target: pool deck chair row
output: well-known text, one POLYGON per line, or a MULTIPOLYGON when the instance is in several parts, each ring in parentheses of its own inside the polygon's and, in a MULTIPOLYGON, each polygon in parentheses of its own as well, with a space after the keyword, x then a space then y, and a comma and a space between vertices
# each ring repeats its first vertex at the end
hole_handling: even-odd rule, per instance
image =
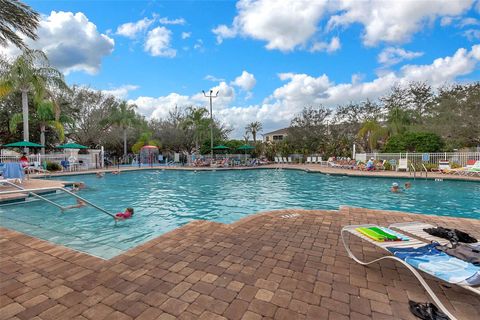
POLYGON ((428 267, 420 265, 414 265, 413 259, 403 259, 394 255, 386 255, 368 262, 362 261, 355 256, 350 249, 349 244, 346 240, 345 234, 350 234, 360 238, 390 253, 392 251, 413 250, 429 245, 433 240, 443 245, 448 243, 448 240, 432 236, 422 230, 433 227, 432 225, 419 222, 411 222, 409 223, 399 223, 390 225, 389 228, 399 230, 405 233, 393 231, 398 237, 404 238, 404 241, 377 241, 361 232, 358 228, 370 228, 379 226, 370 224, 345 226, 341 231, 341 239, 349 257, 362 265, 369 265, 384 260, 394 260, 400 263, 410 270, 419 281, 437 306, 452 320, 456 319, 443 304, 430 287, 416 268, 425 272, 434 277, 462 287, 479 295, 480 295, 480 288, 476 283, 472 286, 466 278, 459 277, 455 277, 455 272, 465 274, 463 267, 467 266, 468 270, 472 275, 467 278, 479 280, 480 274, 480 268, 470 263, 454 258, 444 261, 435 263, 433 270, 428 267), (445 273, 454 276, 445 280, 445 273), (438 276, 442 274, 442 279, 438 276))

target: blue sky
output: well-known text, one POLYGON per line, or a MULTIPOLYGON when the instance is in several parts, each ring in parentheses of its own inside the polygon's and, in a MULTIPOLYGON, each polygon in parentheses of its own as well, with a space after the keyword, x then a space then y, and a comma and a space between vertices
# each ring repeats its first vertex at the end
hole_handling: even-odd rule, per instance
MULTIPOLYGON (((214 114, 233 129, 232 137, 242 137, 246 123, 259 120, 264 124, 264 132, 286 126, 294 115, 307 105, 324 105, 333 108, 339 104, 377 98, 385 93, 394 83, 402 84, 412 80, 427 81, 435 87, 458 81, 478 81, 480 77, 480 1, 461 0, 399 1, 302 1, 246 0, 236 1, 33 1, 25 1, 44 16, 39 32, 40 40, 30 45, 44 50, 54 64, 64 71, 68 82, 107 91, 138 105, 138 111, 148 117, 163 118, 174 106, 205 105, 207 101, 200 96, 201 90, 219 90, 219 97, 214 104, 214 114)), ((8 56, 16 53, 13 48, 5 48, 8 56)))

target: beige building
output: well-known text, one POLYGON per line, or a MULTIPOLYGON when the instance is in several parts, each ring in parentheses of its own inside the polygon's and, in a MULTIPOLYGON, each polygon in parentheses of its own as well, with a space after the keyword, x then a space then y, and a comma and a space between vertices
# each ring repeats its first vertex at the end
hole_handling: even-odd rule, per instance
POLYGON ((285 139, 287 135, 288 128, 284 128, 278 130, 263 134, 263 141, 266 142, 276 142, 281 141, 285 139))

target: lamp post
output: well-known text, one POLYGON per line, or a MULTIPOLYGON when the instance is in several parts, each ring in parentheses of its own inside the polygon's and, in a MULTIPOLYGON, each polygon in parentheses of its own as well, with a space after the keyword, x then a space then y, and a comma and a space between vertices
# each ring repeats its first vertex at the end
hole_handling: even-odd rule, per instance
POLYGON ((210 90, 208 96, 202 89, 204 96, 209 98, 210 108, 210 118, 211 122, 210 124, 211 142, 211 161, 213 161, 213 123, 212 104, 212 99, 218 97, 218 95, 219 91, 218 90, 214 96, 213 94, 213 90, 210 90))

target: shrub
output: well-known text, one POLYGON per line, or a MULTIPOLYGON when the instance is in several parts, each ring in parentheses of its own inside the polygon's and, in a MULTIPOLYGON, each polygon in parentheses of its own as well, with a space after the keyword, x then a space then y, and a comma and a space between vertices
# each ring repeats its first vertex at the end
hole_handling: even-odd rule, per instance
POLYGON ((438 169, 438 164, 435 164, 428 163, 424 164, 424 165, 428 171, 432 171, 434 169, 438 169))
POLYGON ((60 164, 53 162, 47 162, 46 167, 47 170, 50 171, 58 171, 62 170, 62 166, 61 168, 60 164))
POLYGON ((384 151, 392 153, 403 152, 437 152, 442 150, 444 143, 440 136, 434 133, 426 132, 408 132, 403 134, 390 137, 385 144, 384 151))
POLYGON ((386 161, 388 162, 385 162, 384 166, 385 170, 389 171, 392 170, 392 164, 391 166, 390 162, 386 161))

